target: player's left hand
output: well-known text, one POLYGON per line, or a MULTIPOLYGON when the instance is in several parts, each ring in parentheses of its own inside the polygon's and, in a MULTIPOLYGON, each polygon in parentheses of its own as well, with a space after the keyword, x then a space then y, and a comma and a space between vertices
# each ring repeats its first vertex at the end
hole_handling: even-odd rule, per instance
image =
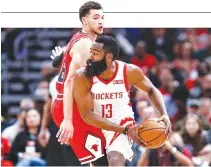
MULTIPOLYGON (((135 126, 137 127, 129 127, 128 130, 128 137, 129 137, 135 142, 140 145, 144 147, 147 147, 147 143, 138 136, 137 131, 139 127, 140 129, 140 126, 135 126)), ((143 126, 142 124, 141 126, 143 126)))
POLYGON ((50 57, 53 61, 55 57, 59 56, 63 53, 64 49, 60 46, 56 46, 55 49, 52 50, 52 55, 50 57))
POLYGON ((74 128, 73 125, 70 120, 66 119, 63 119, 62 124, 61 122, 60 128, 56 136, 58 138, 58 142, 62 143, 60 144, 65 144, 70 143, 68 142, 70 138, 72 138, 74 132, 74 128))
POLYGON ((160 117, 158 121, 158 122, 162 121, 165 122, 166 126, 165 134, 167 134, 171 133, 171 123, 169 117, 166 115, 164 115, 160 117))

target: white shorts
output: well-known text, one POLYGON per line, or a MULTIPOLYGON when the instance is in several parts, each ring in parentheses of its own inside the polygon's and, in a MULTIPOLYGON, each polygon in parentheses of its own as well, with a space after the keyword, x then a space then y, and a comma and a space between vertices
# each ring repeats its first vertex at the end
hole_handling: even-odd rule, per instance
MULTIPOLYGON (((115 133, 117 132, 103 130, 103 133, 105 137, 106 141, 106 147, 107 153, 111 151, 116 151, 122 153, 124 157, 130 161, 132 161, 134 154, 132 148, 131 149, 133 141, 127 136, 123 134, 115 133)), ((118 124, 122 126, 126 126, 130 127, 135 126, 135 122, 133 118, 126 117, 128 118, 123 119, 120 121, 116 122, 116 124, 118 124)))

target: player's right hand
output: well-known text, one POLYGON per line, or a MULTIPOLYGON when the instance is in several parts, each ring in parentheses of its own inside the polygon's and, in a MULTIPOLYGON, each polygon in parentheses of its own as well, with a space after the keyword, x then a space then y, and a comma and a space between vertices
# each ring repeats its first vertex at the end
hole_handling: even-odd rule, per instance
POLYGON ((138 144, 144 147, 147 147, 147 143, 139 137, 137 131, 139 130, 137 129, 141 127, 139 126, 135 127, 132 127, 128 128, 128 137, 129 137, 138 144))
POLYGON ((55 49, 52 50, 52 55, 50 57, 53 61, 55 57, 59 56, 63 53, 64 49, 62 47, 58 46, 56 46, 55 49))
POLYGON ((69 143, 69 139, 72 138, 74 132, 74 128, 72 123, 71 121, 67 119, 63 119, 62 124, 61 122, 60 128, 56 136, 58 138, 58 142, 62 143, 60 144, 69 143))

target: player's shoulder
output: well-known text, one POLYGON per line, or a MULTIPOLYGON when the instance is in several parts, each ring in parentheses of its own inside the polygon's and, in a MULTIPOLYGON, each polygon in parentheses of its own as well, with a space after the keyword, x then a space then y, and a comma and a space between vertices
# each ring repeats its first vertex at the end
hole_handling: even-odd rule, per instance
POLYGON ((139 67, 133 64, 127 63, 125 63, 126 68, 126 72, 129 73, 139 72, 142 71, 139 67))
POLYGON ((92 43, 92 42, 89 38, 85 37, 83 38, 82 38, 74 44, 73 48, 80 48, 85 46, 86 45, 90 45, 91 47, 92 43))

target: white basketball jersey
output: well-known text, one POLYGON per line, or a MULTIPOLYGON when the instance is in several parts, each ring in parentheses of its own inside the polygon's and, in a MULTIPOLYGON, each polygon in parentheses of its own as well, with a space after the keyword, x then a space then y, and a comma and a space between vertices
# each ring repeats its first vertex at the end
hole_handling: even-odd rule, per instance
POLYGON ((94 103, 94 112, 114 123, 124 118, 129 117, 134 118, 134 115, 130 101, 129 90, 127 83, 126 76, 126 66, 125 62, 115 61, 116 65, 116 71, 111 79, 107 81, 103 80, 100 78, 95 76, 92 80, 92 85, 91 90, 94 103))

